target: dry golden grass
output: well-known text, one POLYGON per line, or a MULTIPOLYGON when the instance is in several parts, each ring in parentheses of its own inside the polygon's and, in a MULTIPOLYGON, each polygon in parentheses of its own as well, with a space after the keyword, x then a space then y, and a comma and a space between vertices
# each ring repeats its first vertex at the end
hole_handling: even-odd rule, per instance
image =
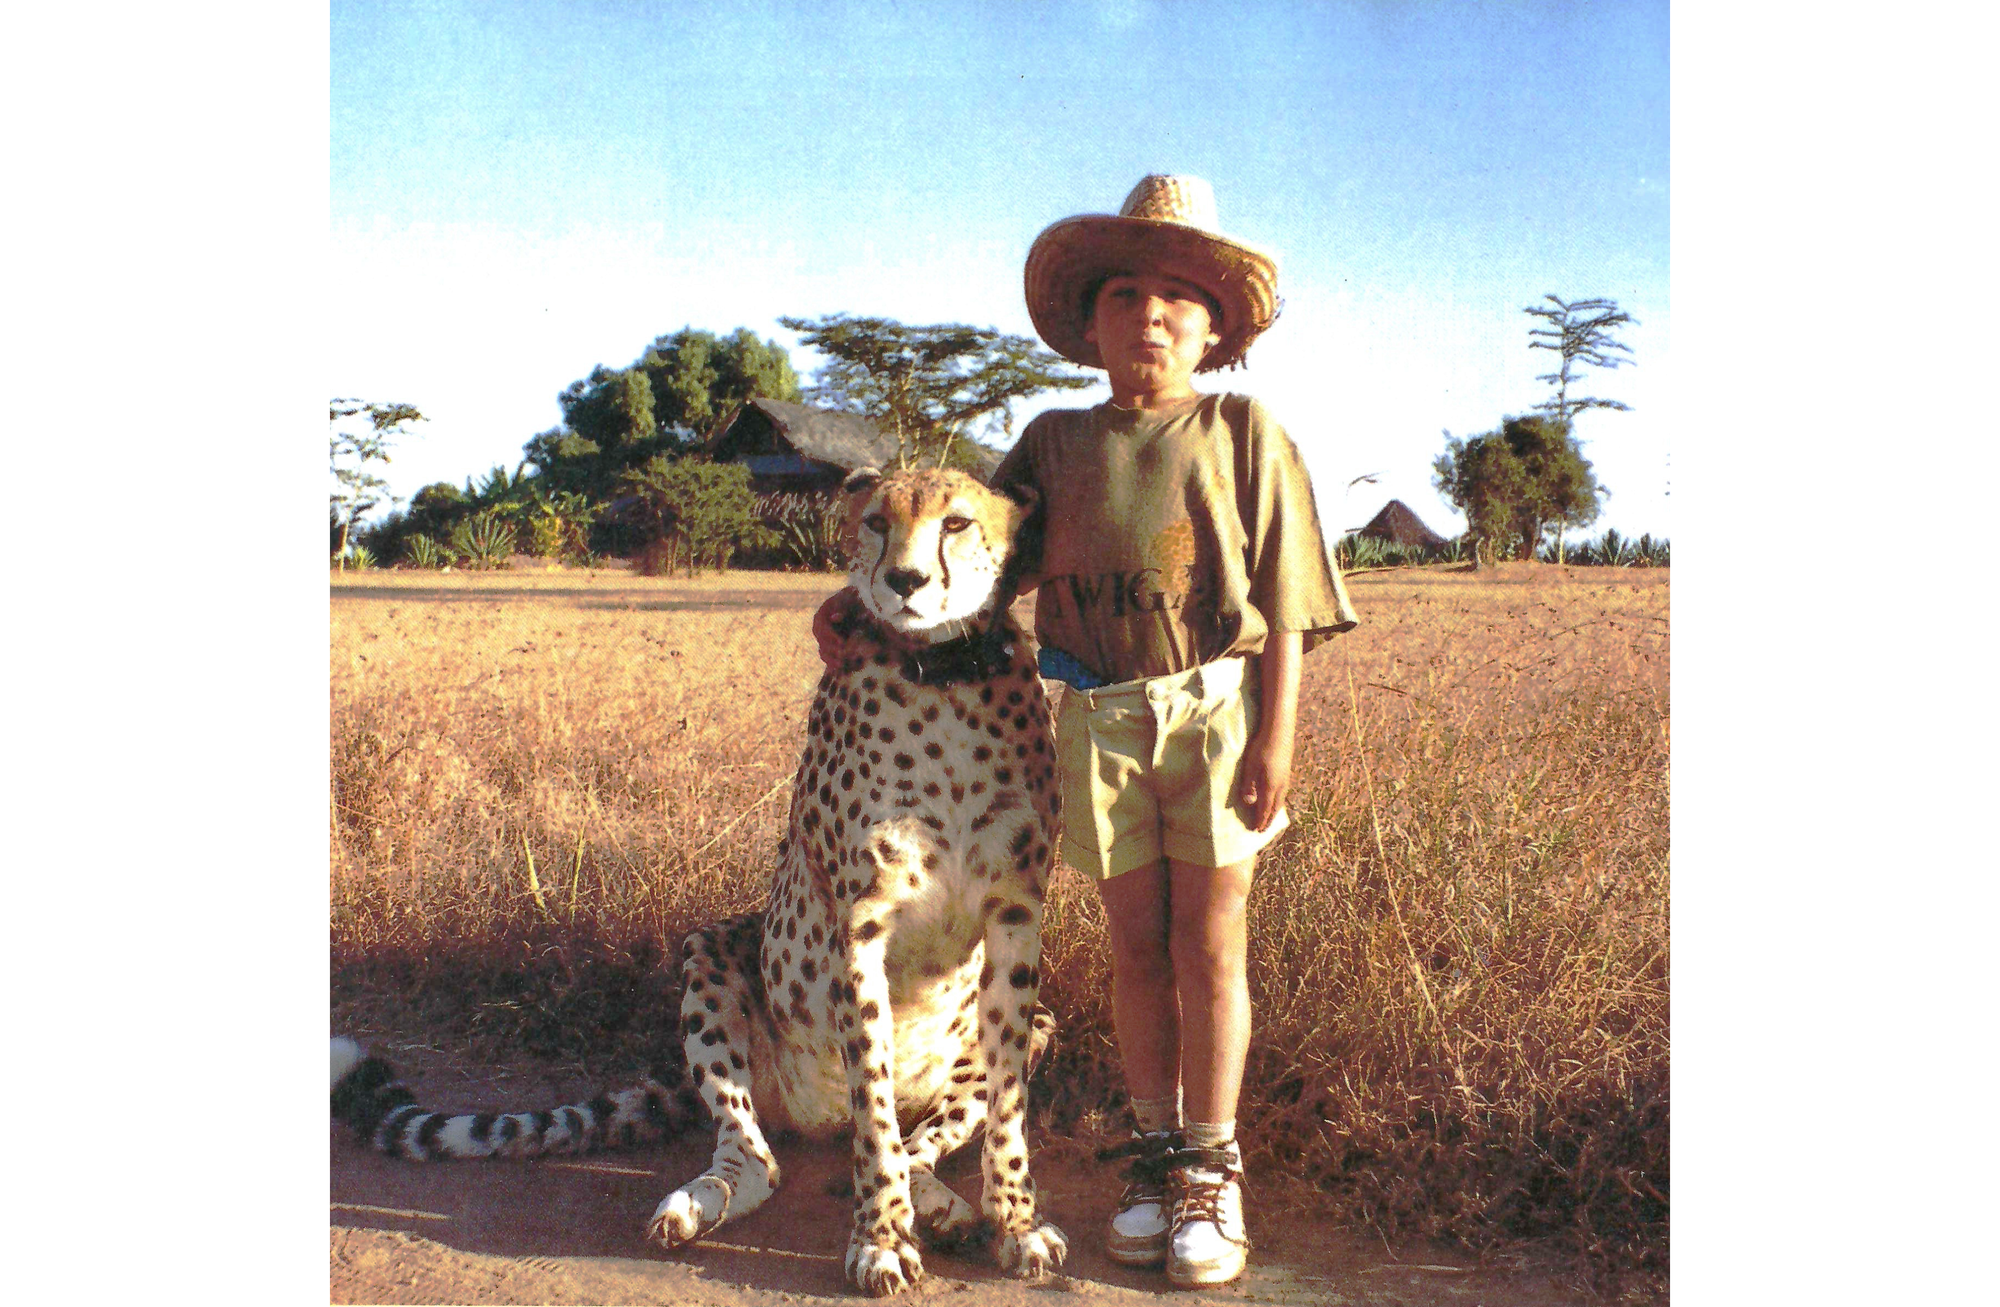
MULTIPOLYGON (((1518 564, 1483 573, 1390 571, 1350 579, 1364 625, 1307 658, 1290 832, 1266 858, 1252 902, 1251 978, 1257 1021, 1241 1119, 1258 1168, 1381 1230, 1451 1237, 1480 1248, 1553 1240, 1601 1278, 1665 1274, 1668 1194, 1668 573, 1518 564)), ((674 581, 575 572, 465 576, 366 574, 334 579, 332 630, 333 945, 336 1003, 343 1021, 411 1026, 497 1053, 525 1048, 617 1069, 667 1051, 673 1042, 671 955, 687 926, 761 901, 817 667, 806 626, 834 578, 741 573, 674 581)), ((1086 1137, 1113 1128, 1121 1093, 1109 1023, 1102 916, 1089 885, 1061 868, 1051 890, 1044 995, 1066 1030, 1037 1097, 1047 1125, 1086 1137)))

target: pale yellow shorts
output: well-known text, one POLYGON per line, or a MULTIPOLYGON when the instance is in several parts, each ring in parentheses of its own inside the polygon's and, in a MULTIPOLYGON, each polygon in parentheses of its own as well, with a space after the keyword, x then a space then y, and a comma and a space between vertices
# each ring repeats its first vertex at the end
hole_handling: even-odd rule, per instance
POLYGON ((1282 808, 1264 832, 1248 826, 1249 809, 1238 797, 1238 769, 1257 719, 1256 688, 1245 684, 1246 659, 1232 656, 1174 675, 1110 685, 1092 690, 1065 689, 1057 720, 1057 746, 1062 789, 1063 855, 1070 865, 1103 881, 1165 857, 1205 866, 1229 866, 1259 852, 1289 824, 1282 808))

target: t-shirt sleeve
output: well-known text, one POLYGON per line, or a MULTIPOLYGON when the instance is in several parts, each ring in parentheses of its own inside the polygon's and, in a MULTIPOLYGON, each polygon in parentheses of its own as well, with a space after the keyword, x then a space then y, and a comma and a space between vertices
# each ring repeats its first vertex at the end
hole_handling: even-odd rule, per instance
POLYGON ((1248 410, 1237 452, 1239 507, 1247 538, 1250 597, 1271 631, 1300 631, 1308 651, 1335 634, 1352 629, 1359 623, 1323 533, 1309 473, 1294 442, 1255 400, 1247 400, 1248 410))

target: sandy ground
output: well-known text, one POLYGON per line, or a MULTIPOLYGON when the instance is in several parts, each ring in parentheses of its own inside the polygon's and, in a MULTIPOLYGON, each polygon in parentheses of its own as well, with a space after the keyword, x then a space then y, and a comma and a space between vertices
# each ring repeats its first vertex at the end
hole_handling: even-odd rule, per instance
MULTIPOLYGON (((568 1159, 422 1164, 389 1159, 362 1146, 342 1125, 330 1127, 330 1302, 340 1303, 595 1304, 658 1303, 751 1307, 858 1300, 842 1277, 849 1208, 846 1145, 777 1141, 785 1185, 765 1207, 673 1256, 656 1252, 639 1235, 664 1192, 704 1168, 710 1141, 705 1132, 652 1151, 568 1159)), ((1259 1195, 1253 1173, 1247 1200, 1254 1246, 1249 1273, 1235 1286, 1197 1293, 1170 1293, 1174 1304, 1240 1303, 1522 1307, 1586 1302, 1544 1273, 1479 1268, 1473 1259, 1425 1246, 1387 1249, 1378 1239, 1290 1215, 1268 1194, 1259 1195)), ((983 1251, 926 1254, 927 1281, 902 1301, 948 1301, 956 1307, 1016 1307, 1053 1303, 1137 1303, 1171 1292, 1160 1272, 1118 1268, 1102 1255, 1100 1234, 1118 1187, 1113 1175, 1066 1141, 1049 1140, 1033 1163, 1046 1212, 1070 1235, 1071 1255, 1061 1274, 1033 1284, 1002 1277, 983 1251)), ((383 1046, 434 1107, 472 1110, 551 1105, 596 1086, 551 1076, 539 1067, 477 1068, 426 1050, 383 1046)), ((976 1146, 951 1160, 941 1174, 962 1193, 977 1198, 976 1146)))

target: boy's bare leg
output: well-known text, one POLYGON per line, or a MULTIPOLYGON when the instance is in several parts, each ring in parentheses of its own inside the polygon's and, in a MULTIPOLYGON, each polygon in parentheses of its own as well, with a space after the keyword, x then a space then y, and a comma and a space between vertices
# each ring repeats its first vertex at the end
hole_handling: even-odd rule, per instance
MULTIPOLYGON (((1235 1119, 1252 1023, 1247 983, 1247 900, 1255 864, 1255 857, 1217 869, 1170 859, 1171 910, 1169 945, 1173 981, 1179 995, 1179 1049, 1185 1120, 1221 1123, 1235 1119)), ((1127 1036, 1121 1023, 1119 1033, 1122 1045, 1127 1036)))
POLYGON ((1097 884, 1105 910, 1113 960, 1113 1017, 1130 1095, 1141 1100, 1173 1096, 1179 1081, 1179 1014, 1168 920, 1168 880, 1165 863, 1152 862, 1097 884))

